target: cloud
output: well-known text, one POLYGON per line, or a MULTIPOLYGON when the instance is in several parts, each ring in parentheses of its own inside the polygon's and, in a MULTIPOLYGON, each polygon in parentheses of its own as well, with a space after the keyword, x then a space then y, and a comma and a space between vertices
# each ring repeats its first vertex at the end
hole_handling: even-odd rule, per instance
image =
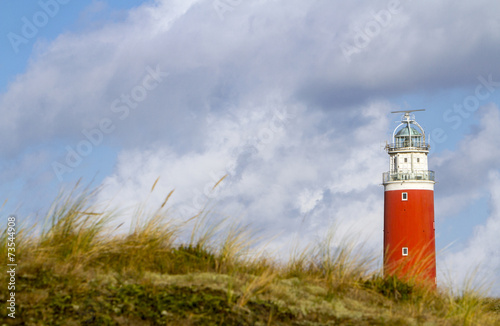
MULTIPOLYGON (((498 280, 500 273, 500 244, 498 236, 500 229, 500 210, 499 205, 500 183, 498 162, 500 161, 500 151, 497 145, 500 133, 497 127, 500 122, 500 111, 497 106, 490 104, 479 109, 477 114, 480 118, 479 124, 472 133, 467 136, 460 142, 456 151, 444 153, 435 159, 437 175, 440 181, 436 188, 437 197, 436 202, 436 218, 441 219, 447 219, 452 220, 458 213, 479 199, 485 197, 489 198, 489 216, 483 224, 477 224, 474 229, 472 235, 462 250, 442 254, 443 261, 440 265, 443 278, 447 278, 458 286, 463 286, 465 279, 474 273, 474 268, 478 268, 475 275, 475 284, 486 283, 490 288, 491 293, 500 293, 500 283, 493 281, 489 284, 489 280, 498 280)), ((468 216, 469 219, 477 219, 477 216, 468 216)))
POLYGON ((444 256, 443 271, 444 277, 457 286, 464 286, 467 278, 473 277, 472 281, 472 285, 478 287, 484 287, 481 289, 497 295, 500 293, 500 284, 498 280, 500 273, 500 240, 498 236, 500 232, 500 171, 490 171, 483 180, 487 185, 490 195, 489 200, 489 204, 491 212, 485 224, 476 226, 473 235, 469 240, 465 249, 455 253, 450 253, 444 256))
POLYGON ((383 191, 380 185, 380 176, 385 166, 385 155, 381 148, 379 140, 384 136, 388 121, 380 113, 389 109, 389 104, 385 102, 375 102, 358 109, 360 113, 338 120, 332 112, 313 111, 303 107, 290 107, 274 99, 252 109, 248 107, 234 109, 231 117, 220 117, 212 122, 212 127, 206 129, 205 142, 199 152, 177 153, 166 147, 143 150, 126 151, 120 156, 115 172, 104 181, 104 190, 101 194, 101 201, 113 199, 113 204, 119 207, 136 205, 148 197, 150 206, 160 205, 165 195, 172 189, 176 189, 171 204, 178 217, 186 219, 199 211, 206 203, 211 203, 216 211, 242 224, 249 224, 267 234, 283 233, 285 237, 299 233, 304 240, 313 239, 315 234, 334 224, 344 233, 350 230, 370 238, 371 244, 380 242, 381 234, 373 234, 373 230, 382 228, 382 205, 383 191), (215 193, 211 192, 213 185, 226 173, 226 178, 215 193), (149 190, 157 177, 161 177, 154 194, 149 194, 149 190), (320 127, 326 120, 331 128, 327 130, 320 127))
POLYGON ((498 169, 498 163, 500 160, 500 151, 497 145, 497 140, 500 139, 500 131, 497 127, 500 122, 500 112, 497 106, 493 104, 489 104, 480 108, 476 114, 480 120, 474 131, 462 139, 456 151, 448 151, 436 156, 432 158, 439 182, 437 186, 441 198, 436 205, 438 208, 437 215, 443 217, 452 216, 478 198, 483 195, 486 190, 484 186, 486 180, 489 173, 498 169))
POLYGON ((229 111, 233 104, 264 96, 270 92, 285 91, 290 98, 308 105, 340 112, 374 98, 439 87, 451 88, 471 82, 471 75, 497 73, 496 57, 485 57, 485 53, 497 53, 500 35, 494 15, 496 3, 483 6, 479 3, 455 2, 451 5, 411 3, 403 0, 397 14, 393 14, 389 25, 381 30, 360 54, 353 55, 351 64, 347 64, 339 44, 352 41, 358 27, 363 29, 382 10, 388 10, 388 1, 351 4, 327 1, 303 2, 264 1, 241 5, 226 13, 224 21, 220 20, 210 1, 163 1, 145 4, 131 11, 125 19, 88 31, 63 34, 50 44, 40 45, 25 73, 17 77, 0 99, 0 111, 5 118, 0 122, 0 135, 3 140, 8 134, 10 141, 1 143, 0 150, 9 155, 19 155, 19 149, 34 142, 47 142, 62 138, 70 140, 78 139, 81 130, 96 125, 102 117, 113 116, 109 108, 115 99, 128 92, 142 79, 147 66, 159 66, 171 76, 134 111, 133 118, 126 120, 112 137, 125 147, 136 146, 156 140, 182 139, 182 146, 194 147, 200 141, 198 130, 204 128, 203 119, 212 112, 229 111), (141 126, 148 124, 150 132, 144 133, 141 126))

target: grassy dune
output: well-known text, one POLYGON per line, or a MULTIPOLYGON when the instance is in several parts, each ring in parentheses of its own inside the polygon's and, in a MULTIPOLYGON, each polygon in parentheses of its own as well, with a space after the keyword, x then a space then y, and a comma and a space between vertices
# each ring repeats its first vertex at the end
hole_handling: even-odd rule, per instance
MULTIPOLYGON (((181 224, 173 223, 165 207, 170 193, 157 211, 148 213, 139 209, 132 230, 125 234, 117 234, 106 227, 115 214, 92 204, 94 192, 76 189, 55 201, 40 232, 34 232, 35 228, 18 230, 16 249, 18 267, 16 285, 16 319, 7 318, 6 310, 7 290, 0 291, 1 324, 12 325, 492 325, 500 325, 500 299, 487 298, 472 290, 464 291, 457 295, 453 289, 435 291, 410 280, 402 281, 395 278, 383 278, 371 269, 373 258, 363 256, 350 241, 343 241, 341 246, 333 246, 334 234, 293 255, 287 263, 276 262, 252 250, 254 235, 247 227, 237 227, 227 220, 212 223, 204 212, 181 224), (181 236, 188 230, 191 235, 189 241, 181 242, 181 236)), ((6 233, 2 233, 0 251, 3 258, 7 256, 6 233)), ((5 290, 9 275, 2 273, 2 286, 5 290)))

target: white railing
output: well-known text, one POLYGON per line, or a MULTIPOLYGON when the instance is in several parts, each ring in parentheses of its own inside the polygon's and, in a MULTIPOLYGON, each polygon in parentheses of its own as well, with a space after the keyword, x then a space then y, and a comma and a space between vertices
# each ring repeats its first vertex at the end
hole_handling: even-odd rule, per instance
POLYGON ((418 180, 435 181, 435 172, 430 170, 423 170, 425 171, 403 172, 393 173, 387 172, 383 173, 383 183, 394 181, 418 180))
POLYGON ((410 142, 404 142, 402 143, 391 143, 386 145, 386 149, 389 151, 394 151, 398 149, 407 149, 412 150, 410 149, 423 150, 428 150, 430 149, 430 145, 423 142, 412 142, 411 147, 409 143, 410 142))

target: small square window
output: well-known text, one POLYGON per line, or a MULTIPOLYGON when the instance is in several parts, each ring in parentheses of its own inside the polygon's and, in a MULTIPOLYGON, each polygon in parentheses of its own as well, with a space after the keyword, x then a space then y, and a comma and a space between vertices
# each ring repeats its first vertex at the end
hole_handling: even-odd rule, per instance
POLYGON ((402 256, 408 256, 408 247, 403 247, 402 250, 402 256))
POLYGON ((405 159, 404 157, 404 161, 406 164, 408 159, 406 157, 405 159))
POLYGON ((407 201, 408 199, 408 193, 404 192, 402 194, 402 201, 407 201))
POLYGON ((417 163, 420 163, 420 158, 417 158, 417 163))

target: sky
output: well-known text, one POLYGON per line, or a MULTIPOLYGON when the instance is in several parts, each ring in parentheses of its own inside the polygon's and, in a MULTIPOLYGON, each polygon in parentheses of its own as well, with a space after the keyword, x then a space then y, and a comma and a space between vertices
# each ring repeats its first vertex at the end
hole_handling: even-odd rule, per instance
POLYGON ((367 247, 382 253, 383 227, 383 198, 382 173, 389 169, 389 160, 384 148, 401 116, 390 111, 424 109, 415 116, 430 138, 429 169, 436 171, 435 205, 438 283, 453 282, 460 285, 474 270, 491 294, 500 296, 500 128, 500 25, 498 1, 364 1, 348 2, 332 0, 213 0, 99 1, 43 0, 26 3, 8 1, 0 3, 0 201, 8 200, 0 212, 3 222, 11 213, 28 222, 43 214, 61 189, 71 188, 78 179, 100 188, 97 201, 122 210, 121 221, 127 223, 138 204, 157 208, 173 188, 169 211, 177 219, 185 219, 208 205, 212 211, 242 225, 249 224, 270 240, 267 244, 270 251, 281 254, 296 243, 312 243, 330 228, 364 241, 367 247), (226 174, 225 180, 214 190, 213 185, 226 174), (150 189, 158 178, 154 192, 150 189))

